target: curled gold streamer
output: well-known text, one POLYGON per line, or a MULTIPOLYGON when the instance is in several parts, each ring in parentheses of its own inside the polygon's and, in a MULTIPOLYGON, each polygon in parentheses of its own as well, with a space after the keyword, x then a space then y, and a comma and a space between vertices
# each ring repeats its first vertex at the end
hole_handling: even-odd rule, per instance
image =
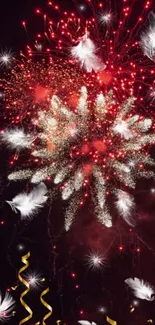
POLYGON ((49 313, 45 315, 42 321, 42 324, 45 325, 47 324, 45 322, 47 319, 48 318, 52 315, 52 311, 53 311, 51 306, 43 299, 43 296, 47 294, 49 292, 49 288, 46 289, 41 293, 40 298, 41 303, 49 310, 49 313))
POLYGON ((22 262, 26 265, 24 266, 19 270, 18 275, 19 281, 24 284, 27 288, 21 295, 20 297, 20 301, 22 305, 26 310, 29 314, 30 315, 20 321, 19 325, 21 325, 31 319, 33 315, 33 313, 29 306, 27 305, 23 299, 24 296, 30 291, 29 284, 26 280, 22 278, 21 273, 25 271, 29 266, 28 258, 30 257, 30 253, 29 251, 26 255, 22 256, 21 261, 22 259, 22 262))
POLYGON ((148 320, 147 321, 147 322, 152 323, 154 322, 152 321, 154 320, 150 319, 148 320))
POLYGON ((117 322, 111 319, 107 316, 107 318, 106 319, 109 324, 113 325, 117 325, 117 322))

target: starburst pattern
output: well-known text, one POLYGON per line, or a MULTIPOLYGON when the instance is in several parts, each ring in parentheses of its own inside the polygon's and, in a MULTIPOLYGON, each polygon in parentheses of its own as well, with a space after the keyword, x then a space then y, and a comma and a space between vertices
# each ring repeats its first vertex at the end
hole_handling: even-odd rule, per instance
POLYGON ((35 171, 31 169, 25 170, 20 170, 10 174, 8 179, 13 180, 25 179, 31 177, 31 183, 38 183, 52 176, 55 185, 60 187, 63 201, 69 200, 69 206, 66 213, 65 222, 65 229, 69 230, 78 207, 83 205, 88 196, 91 194, 94 203, 95 211, 99 221, 107 227, 112 226, 112 217, 109 211, 108 202, 108 197, 110 193, 116 195, 116 205, 119 215, 121 215, 128 224, 134 224, 130 217, 134 209, 134 200, 130 193, 135 187, 137 176, 148 178, 155 174, 148 167, 155 164, 147 152, 146 147, 149 143, 151 145, 155 140, 155 135, 150 132, 152 124, 151 119, 143 118, 138 115, 134 115, 135 97, 130 97, 120 105, 111 90, 106 95, 99 93, 93 105, 89 105, 87 88, 82 86, 76 112, 74 112, 66 106, 63 103, 56 95, 52 96, 48 111, 38 111, 38 118, 32 121, 41 131, 37 134, 40 139, 40 143, 32 150, 31 155, 42 161, 40 168, 35 171), (134 159, 131 164, 131 157, 134 153, 134 159))

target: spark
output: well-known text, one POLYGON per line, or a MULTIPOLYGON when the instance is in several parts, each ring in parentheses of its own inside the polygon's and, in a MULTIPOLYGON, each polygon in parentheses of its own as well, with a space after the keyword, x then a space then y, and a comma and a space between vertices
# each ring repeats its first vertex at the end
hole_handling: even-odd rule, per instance
POLYGON ((99 307, 98 311, 103 314, 106 314, 107 312, 107 308, 103 306, 99 307))
POLYGON ((1 52, 0 55, 0 65, 1 67, 8 66, 11 64, 12 60, 12 54, 9 50, 9 52, 1 52))
POLYGON ((33 273, 28 273, 25 277, 28 282, 30 286, 30 287, 35 289, 41 286, 42 282, 43 282, 42 275, 38 272, 31 272, 33 273))
POLYGON ((99 20, 101 24, 101 25, 106 24, 107 24, 111 23, 112 19, 112 14, 110 13, 103 13, 99 15, 99 20))
POLYGON ((139 306, 139 304, 140 304, 138 300, 133 300, 132 304, 134 305, 132 306, 139 306))
POLYGON ((86 9, 85 5, 80 5, 79 8, 82 12, 83 11, 86 9))
POLYGON ((106 265, 105 260, 106 260, 104 256, 105 255, 100 254, 96 252, 97 253, 90 253, 86 258, 86 264, 88 268, 93 270, 97 269, 96 270, 100 269, 104 266, 106 265))
POLYGON ((43 47, 42 44, 36 44, 35 46, 36 48, 39 52, 42 51, 43 47))

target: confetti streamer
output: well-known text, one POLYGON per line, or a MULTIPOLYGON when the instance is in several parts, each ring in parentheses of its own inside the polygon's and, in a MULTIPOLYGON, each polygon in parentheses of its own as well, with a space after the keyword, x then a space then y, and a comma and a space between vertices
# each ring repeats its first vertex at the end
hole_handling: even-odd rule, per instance
POLYGON ((111 319, 107 316, 107 318, 106 319, 109 324, 113 325, 117 325, 117 322, 111 319))
POLYGON ((45 325, 47 324, 45 322, 47 319, 48 318, 52 315, 52 311, 53 311, 51 306, 43 299, 43 296, 47 294, 49 292, 49 288, 48 288, 42 292, 40 296, 40 300, 45 307, 49 310, 49 313, 45 315, 42 321, 42 324, 45 325))
POLYGON ((57 323, 59 325, 61 322, 61 320, 57 320, 56 324, 57 323))
POLYGON ((134 312, 135 308, 133 306, 130 310, 130 313, 134 312))
POLYGON ((19 270, 18 274, 18 278, 21 283, 25 286, 26 286, 27 289, 22 293, 20 297, 20 301, 22 305, 26 310, 29 314, 30 315, 26 317, 20 321, 19 325, 21 325, 28 321, 32 318, 33 314, 32 310, 30 308, 25 302, 23 299, 24 296, 30 291, 29 284, 26 280, 22 278, 21 273, 25 271, 29 266, 29 264, 28 260, 30 256, 30 252, 29 251, 26 255, 22 256, 21 260, 23 261, 21 262, 25 264, 25 266, 24 266, 19 270))
POLYGON ((149 323, 153 323, 153 321, 154 320, 150 319, 146 321, 149 323))
POLYGON ((14 291, 19 287, 17 286, 13 286, 15 287, 11 287, 12 291, 14 291))

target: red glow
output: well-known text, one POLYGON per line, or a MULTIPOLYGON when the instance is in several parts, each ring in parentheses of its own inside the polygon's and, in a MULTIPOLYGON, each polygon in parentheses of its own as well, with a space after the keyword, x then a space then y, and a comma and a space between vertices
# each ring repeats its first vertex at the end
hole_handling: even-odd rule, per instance
POLYGON ((81 149, 84 154, 88 154, 90 149, 89 150, 89 145, 88 144, 84 144, 82 147, 82 149, 81 149))
POLYGON ((48 96, 50 92, 49 90, 41 86, 37 86, 35 90, 35 101, 38 102, 45 100, 48 96))
POLYGON ((111 72, 107 71, 103 71, 98 74, 99 81, 100 81, 106 85, 108 85, 112 80, 112 76, 111 72))
POLYGON ((89 176, 91 174, 93 166, 92 164, 85 164, 83 167, 83 173, 85 177, 89 176))
POLYGON ((68 104, 71 108, 76 109, 78 104, 79 97, 80 96, 75 93, 73 93, 73 94, 69 96, 68 103, 68 104))
POLYGON ((96 141, 92 141, 94 142, 92 143, 94 148, 98 151, 103 153, 104 152, 106 151, 106 145, 102 142, 104 141, 97 140, 96 141))
POLYGON ((72 278, 76 278, 76 274, 74 273, 71 274, 72 278))

